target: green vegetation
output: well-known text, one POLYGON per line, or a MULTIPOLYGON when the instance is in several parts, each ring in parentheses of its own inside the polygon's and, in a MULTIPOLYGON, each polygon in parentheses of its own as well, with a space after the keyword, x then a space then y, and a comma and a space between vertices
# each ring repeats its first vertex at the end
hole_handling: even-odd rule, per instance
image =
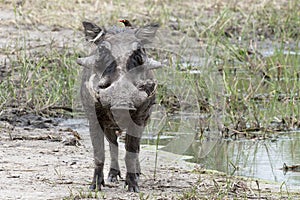
MULTIPOLYGON (((172 69, 164 69, 168 71, 161 77, 167 77, 166 84, 175 91, 179 99, 199 104, 198 108, 200 113, 204 111, 212 113, 217 109, 223 110, 224 137, 237 136, 253 137, 253 132, 262 135, 269 132, 299 129, 300 122, 299 103, 300 74, 299 43, 299 12, 293 8, 299 7, 299 2, 293 1, 283 4, 269 0, 266 4, 250 6, 246 3, 225 5, 221 3, 215 5, 216 9, 205 8, 199 12, 199 16, 188 16, 178 19, 178 23, 183 21, 178 28, 181 32, 197 39, 193 41, 199 43, 199 50, 198 57, 205 57, 200 63, 188 65, 175 61, 170 65, 177 66, 172 69), (197 70, 202 73, 197 75, 191 74, 191 70, 197 70), (210 13, 213 17, 207 18, 204 14, 210 13), (179 71, 185 71, 178 76, 179 71), (174 74, 169 76, 165 74, 174 74)), ((193 9, 200 9, 196 5, 193 9)), ((194 50, 193 56, 197 57, 194 50)), ((172 10, 173 15, 177 11, 172 10)))
POLYGON ((83 189, 76 191, 78 190, 74 191, 73 192, 70 188, 70 195, 67 197, 63 198, 63 200, 69 200, 73 199, 71 200, 78 199, 105 199, 105 194, 103 192, 99 191, 93 191, 89 190, 87 191, 81 190, 83 189))
POLYGON ((25 110, 28 112, 33 112, 37 114, 52 114, 51 109, 67 110, 71 110, 71 106, 73 101, 76 77, 78 76, 78 67, 74 61, 77 56, 72 50, 67 49, 59 50, 55 49, 50 52, 42 52, 33 56, 26 55, 26 52, 20 54, 16 56, 16 59, 11 62, 11 69, 8 76, 3 78, 0 84, 0 100, 1 110, 10 107, 17 108, 21 110, 25 110))

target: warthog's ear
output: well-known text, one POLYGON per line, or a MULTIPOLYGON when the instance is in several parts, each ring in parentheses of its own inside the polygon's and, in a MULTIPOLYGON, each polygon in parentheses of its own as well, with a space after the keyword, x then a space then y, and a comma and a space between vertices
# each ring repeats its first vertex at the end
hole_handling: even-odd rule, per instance
POLYGON ((87 41, 94 43, 98 43, 105 34, 105 30, 102 28, 101 28, 95 24, 91 22, 83 21, 82 24, 83 24, 85 36, 87 41))
POLYGON ((155 36, 156 32, 159 27, 159 25, 157 24, 151 24, 151 25, 141 28, 138 29, 135 33, 136 37, 141 40, 142 43, 144 44, 151 43, 153 39, 155 36))

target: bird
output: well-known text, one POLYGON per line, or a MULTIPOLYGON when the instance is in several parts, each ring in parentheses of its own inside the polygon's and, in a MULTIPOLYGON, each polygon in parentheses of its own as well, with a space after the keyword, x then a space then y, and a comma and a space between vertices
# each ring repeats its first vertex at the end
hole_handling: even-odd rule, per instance
POLYGON ((125 19, 119 19, 121 20, 117 20, 125 25, 125 27, 121 27, 123 28, 117 26, 113 26, 106 30, 107 33, 113 34, 117 34, 121 32, 132 31, 130 30, 135 30, 135 29, 129 21, 130 20, 125 19))
POLYGON ((124 27, 132 27, 132 24, 128 21, 130 20, 125 19, 121 19, 118 21, 122 23, 126 26, 124 27))

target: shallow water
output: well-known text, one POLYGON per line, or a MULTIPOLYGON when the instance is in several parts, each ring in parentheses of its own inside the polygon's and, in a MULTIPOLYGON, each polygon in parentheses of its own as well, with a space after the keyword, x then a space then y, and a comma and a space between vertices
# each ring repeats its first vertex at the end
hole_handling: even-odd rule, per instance
POLYGON ((244 176, 257 178, 274 181, 282 183, 284 182, 288 185, 300 186, 300 172, 290 172, 284 173, 281 169, 285 162, 288 166, 293 165, 300 164, 300 132, 296 132, 292 133, 286 133, 274 139, 258 140, 221 140, 217 142, 214 148, 210 151, 208 155, 203 158, 198 158, 199 156, 197 151, 201 146, 201 144, 196 142, 186 153, 195 157, 189 161, 203 164, 207 168, 225 172, 228 174, 244 176))
POLYGON ((300 132, 287 132, 277 133, 272 137, 264 140, 256 139, 242 139, 236 140, 228 139, 224 139, 216 132, 211 132, 206 135, 202 143, 198 140, 199 136, 196 136, 197 129, 192 127, 198 126, 197 122, 200 117, 195 115, 186 115, 182 114, 165 120, 165 127, 160 130, 160 135, 155 137, 152 132, 144 132, 143 143, 155 145, 159 137, 158 146, 165 146, 160 149, 178 154, 193 157, 187 161, 201 164, 206 168, 221 171, 233 175, 244 176, 268 180, 295 186, 300 186, 300 172, 295 172, 287 171, 286 173, 281 169, 285 163, 289 166, 300 164, 300 132), (152 137, 148 137, 149 133, 152 137), (173 121, 176 119, 176 123, 173 121), (178 126, 172 125, 172 123, 178 126))

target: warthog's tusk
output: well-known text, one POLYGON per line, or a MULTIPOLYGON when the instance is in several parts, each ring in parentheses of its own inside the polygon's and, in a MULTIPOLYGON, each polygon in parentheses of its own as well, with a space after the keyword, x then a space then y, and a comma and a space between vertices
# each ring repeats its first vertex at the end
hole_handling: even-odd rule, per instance
POLYGON ((85 67, 89 68, 95 65, 96 57, 95 55, 91 55, 91 56, 80 58, 78 58, 76 62, 78 63, 76 64, 78 64, 85 67))
POLYGON ((149 57, 144 65, 146 65, 148 70, 150 70, 160 68, 166 66, 160 62, 150 58, 149 57))

